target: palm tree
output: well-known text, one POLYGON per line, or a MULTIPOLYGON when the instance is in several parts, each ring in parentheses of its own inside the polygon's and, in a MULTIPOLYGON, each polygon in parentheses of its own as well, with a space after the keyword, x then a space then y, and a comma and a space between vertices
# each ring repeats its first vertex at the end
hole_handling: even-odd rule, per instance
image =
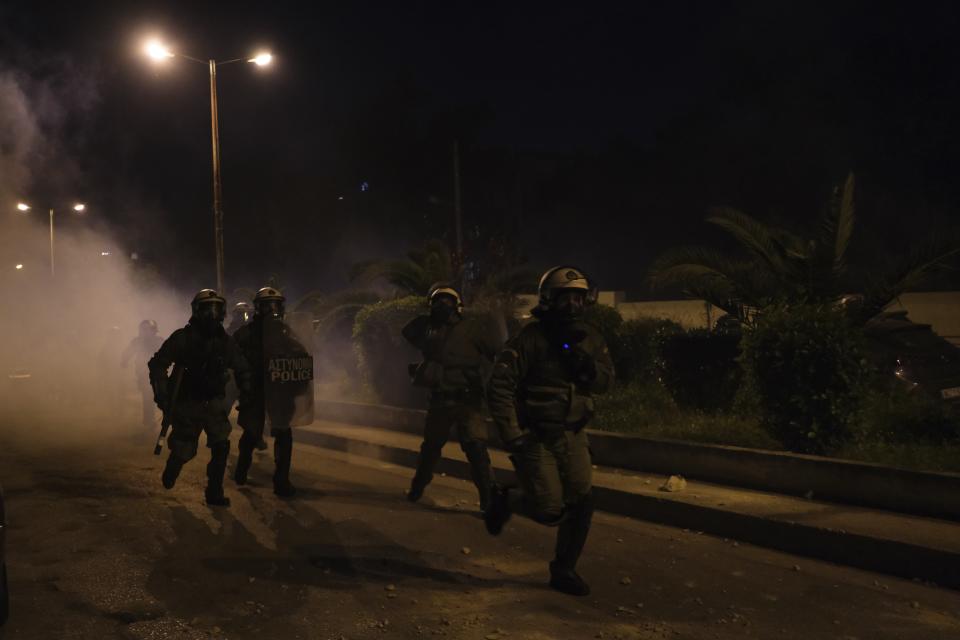
MULTIPOLYGON (((846 253, 855 227, 854 176, 851 172, 842 187, 836 188, 816 232, 806 237, 767 225, 739 211, 729 208, 714 209, 706 220, 732 235, 743 251, 740 256, 729 256, 712 249, 693 247, 679 248, 665 253, 656 260, 649 273, 650 285, 655 288, 680 287, 689 296, 703 299, 749 324, 754 311, 777 301, 789 304, 840 302, 848 291, 846 253)), ((960 252, 960 245, 939 241, 914 250, 896 267, 885 275, 863 286, 864 293, 847 306, 853 320, 864 323, 880 312, 907 290, 918 285, 960 252)))
POLYGON ((313 290, 300 298, 292 307, 294 311, 306 311, 312 313, 317 325, 316 330, 321 333, 329 326, 355 316, 357 312, 365 306, 380 301, 380 296, 375 292, 367 290, 347 290, 326 294, 318 290, 313 290))
POLYGON ((352 267, 349 275, 351 282, 363 286, 369 285, 378 280, 384 280, 403 295, 426 295, 432 284, 442 281, 450 282, 456 278, 452 264, 450 251, 444 242, 434 239, 426 242, 423 246, 410 250, 406 260, 370 260, 358 263, 352 267))

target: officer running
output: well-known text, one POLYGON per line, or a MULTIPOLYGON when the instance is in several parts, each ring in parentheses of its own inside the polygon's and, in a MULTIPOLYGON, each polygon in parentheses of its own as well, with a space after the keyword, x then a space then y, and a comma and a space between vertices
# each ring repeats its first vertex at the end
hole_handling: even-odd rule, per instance
MULTIPOLYGON (((306 352, 286 325, 282 324, 285 313, 285 298, 279 290, 271 287, 264 287, 259 290, 253 301, 254 313, 252 320, 238 329, 234 338, 252 369, 251 401, 239 408, 238 423, 243 430, 238 447, 238 456, 234 478, 238 485, 243 485, 247 482, 253 451, 263 439, 265 425, 267 418, 267 405, 265 377, 265 323, 272 322, 279 323, 280 339, 292 351, 306 352)), ((273 479, 274 493, 282 498, 295 496, 296 489, 290 480, 290 473, 293 443, 291 426, 289 422, 292 413, 284 413, 286 420, 275 421, 278 411, 271 415, 271 434, 274 438, 274 450, 275 468, 273 479)))
POLYGON ((184 464, 196 456, 201 430, 207 434, 207 445, 211 450, 211 459, 207 466, 208 483, 204 494, 208 505, 229 506, 230 502, 223 492, 223 479, 230 447, 229 438, 231 426, 227 418, 224 394, 229 369, 233 371, 239 389, 241 406, 245 404, 250 392, 250 368, 233 340, 224 330, 225 300, 213 289, 204 289, 197 293, 191 304, 192 314, 188 325, 174 332, 162 345, 148 364, 156 404, 172 417, 172 432, 167 440, 170 453, 162 477, 163 486, 169 490, 173 487, 184 464), (172 364, 173 372, 167 375, 172 364))
MULTIPOLYGON (((235 336, 238 330, 252 321, 254 313, 254 309, 252 304, 246 301, 242 301, 235 304, 231 313, 231 320, 226 330, 229 335, 235 336)), ((226 385, 226 404, 228 417, 237 399, 238 393, 235 381, 231 378, 226 385)), ((254 447, 258 450, 263 451, 267 449, 267 444, 261 437, 254 447)), ((248 364, 254 365, 248 361, 248 364)))
POLYGON ((574 569, 586 541, 593 513, 592 462, 585 427, 593 413, 593 395, 607 392, 615 374, 607 346, 597 331, 580 320, 585 307, 595 302, 596 294, 582 270, 562 265, 546 271, 539 283, 539 305, 532 311, 537 320, 526 326, 499 354, 488 387, 489 409, 516 470, 521 490, 497 489, 484 519, 491 535, 498 535, 514 509, 545 525, 558 527, 554 560, 550 564, 550 586, 564 593, 583 596, 589 594, 590 588, 574 569))
POLYGON ((480 317, 464 317, 462 299, 459 292, 451 286, 439 283, 432 286, 428 296, 431 314, 416 317, 403 328, 402 335, 424 354, 424 362, 410 368, 414 384, 431 390, 422 443, 416 472, 407 495, 411 502, 419 500, 433 476, 433 472, 452 428, 456 426, 461 446, 470 464, 471 474, 478 491, 481 511, 488 509, 493 481, 493 472, 486 446, 487 429, 483 414, 484 384, 497 352, 502 348, 503 338, 493 323, 480 317))
POLYGON ((140 322, 138 329, 138 335, 132 339, 121 355, 121 367, 126 369, 132 360, 137 388, 141 395, 142 407, 142 426, 150 428, 155 427, 155 411, 153 394, 148 371, 146 365, 150 358, 160 347, 163 342, 163 338, 159 336, 157 323, 151 319, 146 319, 140 322))

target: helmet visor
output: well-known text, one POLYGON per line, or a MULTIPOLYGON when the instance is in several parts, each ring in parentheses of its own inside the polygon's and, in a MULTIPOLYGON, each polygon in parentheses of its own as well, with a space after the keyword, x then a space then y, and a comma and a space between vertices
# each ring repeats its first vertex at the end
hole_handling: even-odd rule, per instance
POLYGON ((265 300, 257 303, 257 313, 263 317, 282 318, 284 315, 284 303, 280 300, 265 300))
POLYGON ((225 308, 223 303, 215 300, 202 302, 197 306, 197 310, 195 314, 198 319, 205 320, 222 321, 225 316, 225 308))
POLYGON ((555 291, 553 301, 553 310, 561 315, 574 317, 582 313, 588 302, 588 298, 589 294, 588 290, 577 288, 560 289, 555 291))

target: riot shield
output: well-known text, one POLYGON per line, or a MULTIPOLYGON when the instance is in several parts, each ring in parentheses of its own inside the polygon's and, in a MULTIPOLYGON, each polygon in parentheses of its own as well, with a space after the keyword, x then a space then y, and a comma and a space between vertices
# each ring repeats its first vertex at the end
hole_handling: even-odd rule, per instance
POLYGON ((310 425, 314 419, 314 398, 313 391, 314 365, 312 353, 312 318, 310 313, 288 312, 284 320, 264 318, 263 331, 265 425, 269 425, 271 431, 297 426, 310 425))

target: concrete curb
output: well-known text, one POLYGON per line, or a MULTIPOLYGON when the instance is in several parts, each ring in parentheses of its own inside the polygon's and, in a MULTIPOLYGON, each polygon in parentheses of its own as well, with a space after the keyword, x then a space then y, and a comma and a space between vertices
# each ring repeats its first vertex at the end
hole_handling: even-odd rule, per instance
MULTIPOLYGON (((908 579, 918 579, 960 591, 960 554, 945 550, 929 548, 903 542, 730 511, 663 498, 637 494, 601 486, 594 487, 598 508, 607 512, 665 525, 695 530, 785 552, 908 579)), ((297 442, 372 458, 412 468, 416 466, 417 452, 407 448, 381 444, 308 429, 297 431, 297 442)), ((471 478, 466 461, 442 457, 435 472, 467 480, 471 478)), ((513 470, 495 466, 497 477, 502 481, 513 481, 513 470)))
MULTIPOLYGON (((704 481, 796 496, 815 495, 816 499, 960 521, 960 474, 922 472, 851 461, 746 448, 654 439, 588 429, 595 462, 603 466, 668 475, 677 474, 704 481)), ((420 435, 423 427, 425 411, 380 405, 322 400, 316 402, 315 410, 318 417, 334 421, 372 426, 420 435)), ((494 446, 500 442, 497 434, 491 432, 489 439, 494 446)))

